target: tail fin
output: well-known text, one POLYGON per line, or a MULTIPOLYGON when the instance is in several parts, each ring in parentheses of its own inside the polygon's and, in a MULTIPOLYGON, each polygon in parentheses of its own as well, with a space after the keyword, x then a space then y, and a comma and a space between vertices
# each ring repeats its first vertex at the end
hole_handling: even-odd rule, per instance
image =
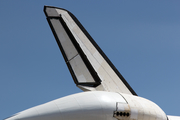
POLYGON ((111 62, 106 56, 93 39, 73 14, 66 10, 59 8, 47 6, 45 6, 44 9, 47 19, 48 22, 54 35, 58 45, 62 53, 66 63, 73 78, 76 85, 80 88, 85 91, 90 90, 111 91, 116 92, 120 92, 130 94, 137 95, 134 91, 119 72, 118 71, 111 62))

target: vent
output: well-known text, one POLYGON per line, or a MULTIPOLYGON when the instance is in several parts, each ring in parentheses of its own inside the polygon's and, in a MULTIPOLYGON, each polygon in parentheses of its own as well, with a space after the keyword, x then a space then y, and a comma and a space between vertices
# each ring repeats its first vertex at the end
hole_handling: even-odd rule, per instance
POLYGON ((129 117, 130 115, 130 113, 128 112, 126 112, 114 111, 114 115, 112 116, 117 117, 129 117))

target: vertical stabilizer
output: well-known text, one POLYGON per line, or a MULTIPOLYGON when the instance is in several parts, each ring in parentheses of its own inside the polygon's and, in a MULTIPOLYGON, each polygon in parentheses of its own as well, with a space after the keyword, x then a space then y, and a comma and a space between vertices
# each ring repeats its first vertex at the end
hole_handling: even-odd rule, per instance
POLYGON ((45 6, 44 9, 47 19, 48 22, 54 35, 58 45, 62 53, 66 63, 72 76, 74 80, 74 81, 78 87, 85 91, 90 90, 90 91, 94 90, 107 91, 120 92, 130 94, 137 95, 127 82, 110 61, 99 47, 81 24, 73 14, 66 10, 59 8, 47 6, 45 6))

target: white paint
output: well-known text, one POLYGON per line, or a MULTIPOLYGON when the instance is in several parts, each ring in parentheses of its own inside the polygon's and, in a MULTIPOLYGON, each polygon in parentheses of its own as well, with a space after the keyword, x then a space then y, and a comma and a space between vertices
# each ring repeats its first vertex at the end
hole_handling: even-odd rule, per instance
POLYGON ((131 114, 130 119, 137 119, 138 117, 138 109, 134 108, 131 108, 131 114))

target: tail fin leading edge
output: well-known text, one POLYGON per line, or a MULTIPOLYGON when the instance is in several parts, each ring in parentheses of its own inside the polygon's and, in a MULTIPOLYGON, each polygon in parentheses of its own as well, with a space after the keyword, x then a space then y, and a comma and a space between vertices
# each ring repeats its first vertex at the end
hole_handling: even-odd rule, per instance
POLYGON ((127 82, 110 61, 99 47, 81 24, 73 14, 66 10, 59 8, 49 6, 45 6, 44 9, 45 15, 46 13, 47 20, 55 37, 55 38, 60 49, 71 74, 76 85, 84 91, 91 90, 108 91, 115 92, 119 92, 129 94, 137 95, 127 82))

